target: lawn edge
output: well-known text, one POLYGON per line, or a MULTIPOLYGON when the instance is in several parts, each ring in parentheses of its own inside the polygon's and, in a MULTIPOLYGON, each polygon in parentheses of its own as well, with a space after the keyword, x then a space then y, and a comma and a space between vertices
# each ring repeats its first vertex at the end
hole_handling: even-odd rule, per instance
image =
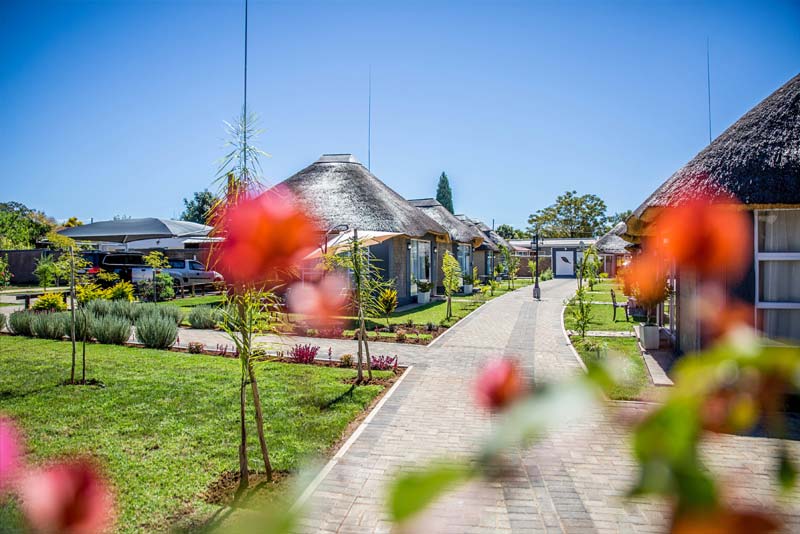
POLYGON ((411 364, 405 371, 394 383, 391 387, 370 412, 356 429, 352 432, 348 438, 324 466, 316 476, 302 492, 290 509, 290 514, 299 511, 306 503, 313 493, 321 484, 338 462, 346 453, 364 431, 384 405, 399 387, 407 375, 415 368, 411 364))

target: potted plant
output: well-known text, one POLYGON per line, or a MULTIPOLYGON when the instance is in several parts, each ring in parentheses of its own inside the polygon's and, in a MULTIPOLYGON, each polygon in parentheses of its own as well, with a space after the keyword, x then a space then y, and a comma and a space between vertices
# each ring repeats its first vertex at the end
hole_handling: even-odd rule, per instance
POLYGON ((417 302, 421 304, 425 304, 430 302, 430 296, 432 285, 430 281, 424 280, 416 280, 417 292, 417 302))
POLYGON ((474 281, 472 273, 466 273, 462 275, 463 283, 463 292, 466 294, 472 294, 474 281))
POLYGON ((660 327, 653 320, 655 308, 667 298, 669 290, 665 281, 659 285, 657 290, 651 291, 644 293, 637 287, 634 288, 634 296, 638 305, 646 310, 646 322, 640 325, 639 329, 640 333, 639 338, 645 350, 655 350, 659 348, 660 344, 660 327))

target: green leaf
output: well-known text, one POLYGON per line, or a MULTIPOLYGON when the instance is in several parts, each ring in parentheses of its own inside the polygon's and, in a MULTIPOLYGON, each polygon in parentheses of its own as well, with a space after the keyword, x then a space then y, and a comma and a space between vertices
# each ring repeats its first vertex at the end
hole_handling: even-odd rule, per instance
POLYGON ((468 466, 461 464, 441 464, 428 467, 425 471, 405 474, 398 477, 395 481, 391 489, 389 500, 390 513, 393 521, 400 522, 420 512, 447 491, 471 478, 476 472, 468 466))
POLYGON ((797 478, 797 469, 789 456, 786 448, 782 447, 780 452, 779 459, 778 479, 781 487, 784 492, 789 491, 794 488, 797 478))

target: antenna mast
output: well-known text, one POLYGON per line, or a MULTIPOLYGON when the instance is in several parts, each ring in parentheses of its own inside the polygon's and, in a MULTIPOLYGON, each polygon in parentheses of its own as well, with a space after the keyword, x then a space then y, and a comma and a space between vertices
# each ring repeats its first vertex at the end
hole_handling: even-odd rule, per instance
POLYGON ((371 168, 371 65, 369 66, 368 83, 368 163, 367 167, 369 171, 371 168))

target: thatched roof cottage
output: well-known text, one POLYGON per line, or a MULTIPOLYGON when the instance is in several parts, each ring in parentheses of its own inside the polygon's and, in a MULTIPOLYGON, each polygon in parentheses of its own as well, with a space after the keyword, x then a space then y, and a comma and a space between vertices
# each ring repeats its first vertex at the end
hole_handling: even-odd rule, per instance
MULTIPOLYGON (((703 195, 718 199, 731 194, 745 205, 753 226, 753 240, 742 243, 742 248, 752 255, 751 267, 745 279, 730 288, 737 297, 752 304, 756 324, 766 335, 800 341, 800 210, 800 75, 797 75, 747 113, 667 180, 637 208, 627 222, 626 238, 638 243, 647 234, 663 208, 703 195)), ((702 332, 694 319, 691 297, 696 283, 687 273, 677 273, 677 297, 671 305, 672 332, 681 351, 691 351, 701 346, 702 332)))
POLYGON ((449 232, 440 224, 414 206, 375 176, 351 154, 326 154, 310 165, 282 182, 323 224, 327 229, 346 224, 350 230, 392 232, 398 235, 371 247, 371 251, 380 261, 379 265, 385 277, 395 279, 400 303, 411 303, 413 295, 412 279, 431 279, 434 274, 431 265, 432 252, 438 239, 449 240, 449 232))

